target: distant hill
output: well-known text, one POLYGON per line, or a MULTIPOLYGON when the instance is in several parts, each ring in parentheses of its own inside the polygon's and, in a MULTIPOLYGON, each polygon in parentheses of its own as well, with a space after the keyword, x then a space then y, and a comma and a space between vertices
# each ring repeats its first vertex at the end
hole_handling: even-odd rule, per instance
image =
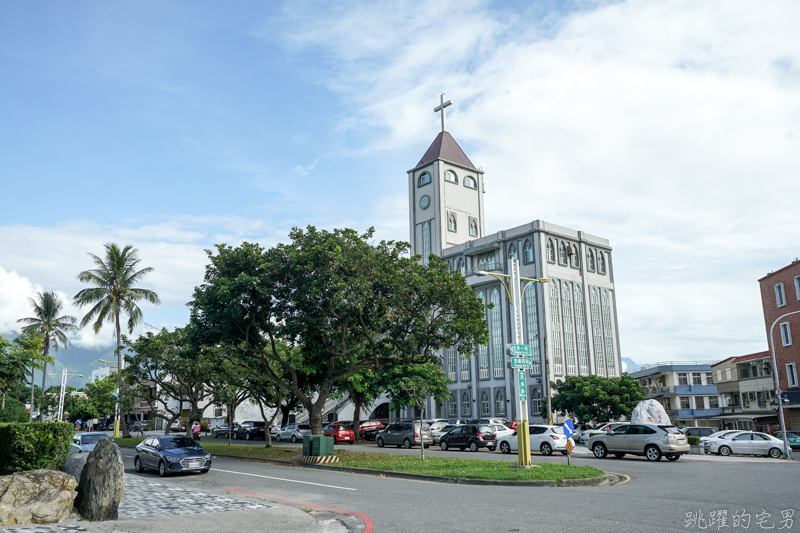
POLYGON ((626 357, 621 358, 622 362, 626 365, 625 371, 629 373, 635 370, 644 365, 640 365, 636 363, 631 359, 626 357))

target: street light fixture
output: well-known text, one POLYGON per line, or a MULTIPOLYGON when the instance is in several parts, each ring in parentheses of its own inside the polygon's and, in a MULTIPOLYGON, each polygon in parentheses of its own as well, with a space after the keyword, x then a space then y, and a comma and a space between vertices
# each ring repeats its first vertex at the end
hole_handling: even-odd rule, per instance
POLYGON ((783 401, 781 393, 778 375, 778 370, 773 339, 774 327, 778 322, 780 320, 788 316, 800 313, 800 311, 796 311, 787 313, 777 318, 770 327, 770 331, 769 338, 775 386, 776 401, 778 405, 779 419, 786 453, 789 460, 791 460, 791 449, 789 445, 788 438, 786 431, 784 414, 783 409, 783 401))

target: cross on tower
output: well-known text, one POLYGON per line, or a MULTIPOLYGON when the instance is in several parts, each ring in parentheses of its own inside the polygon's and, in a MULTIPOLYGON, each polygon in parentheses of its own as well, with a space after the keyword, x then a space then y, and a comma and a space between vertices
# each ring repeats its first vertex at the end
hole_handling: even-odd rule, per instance
POLYGON ((442 93, 440 97, 440 105, 434 108, 434 112, 441 112, 441 116, 442 132, 446 132, 446 113, 445 108, 452 105, 452 101, 449 100, 445 102, 444 98, 446 94, 442 93))

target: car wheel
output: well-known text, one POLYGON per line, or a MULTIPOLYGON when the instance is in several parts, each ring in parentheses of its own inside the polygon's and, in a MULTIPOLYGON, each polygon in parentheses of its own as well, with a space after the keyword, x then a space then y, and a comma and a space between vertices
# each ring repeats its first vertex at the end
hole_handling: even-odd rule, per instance
POLYGON ((276 434, 276 436, 274 438, 276 442, 281 442, 281 438, 280 434, 276 434))
POLYGON ((448 443, 445 441, 441 441, 440 444, 440 449, 443 451, 447 451, 448 449, 448 443))
POLYGON ((430 444, 425 444, 424 447, 426 449, 430 448, 430 444))
POLYGON ((297 439, 296 435, 293 434, 291 438, 291 442, 296 443, 297 441, 297 439))
POLYGON ((718 451, 718 454, 724 456, 730 456, 731 454, 731 449, 727 446, 721 446, 718 451))
POLYGON ((670 461, 677 461, 680 457, 681 456, 676 454, 674 455, 667 455, 666 458, 670 461))
POLYGON ((158 472, 161 477, 165 477, 167 474, 166 466, 163 460, 159 462, 158 468, 158 472))
POLYGON ((569 453, 565 450, 562 450, 561 453, 562 455, 566 455, 569 453))
POLYGON ((479 448, 476 442, 474 441, 470 443, 469 446, 471 452, 476 452, 480 449, 479 448))
POLYGON ((492 452, 494 452, 496 450, 496 446, 491 446, 486 448, 488 449, 488 450, 492 452))
POLYGON ((405 439, 402 444, 403 448, 408 449, 412 447, 412 444, 410 440, 409 439, 405 439))
POLYGON ((662 454, 661 450, 655 445, 651 445, 645 448, 645 455, 648 460, 653 462, 660 461, 662 454))
POLYGON ((134 461, 134 469, 137 473, 141 473, 145 470, 144 469, 141 464, 140 458, 137 456, 134 461))
POLYGON ((601 458, 601 459, 606 457, 608 453, 606 446, 602 442, 598 442, 593 446, 592 450, 596 458, 601 458))
POLYGON ((783 455, 783 453, 780 449, 776 448, 771 448, 769 452, 769 456, 772 458, 777 459, 781 458, 783 455))
POLYGON ((248 431, 245 435, 245 440, 251 440, 251 435, 248 431))
POLYGON ((614 453, 614 456, 617 458, 622 458, 627 454, 623 453, 614 453))
POLYGON ((540 451, 543 455, 548 456, 552 454, 552 448, 549 443, 543 443, 540 447, 540 451))
POLYGON ((511 450, 510 445, 508 442, 504 441, 500 444, 500 449, 501 453, 506 454, 510 454, 511 450))
POLYGON ((233 440, 238 440, 238 438, 237 433, 233 433, 233 437, 232 435, 233 440))
POLYGON ((199 472, 202 474, 208 473, 209 469, 203 469, 199 472))
POLYGON ((463 451, 467 448, 464 446, 460 446, 459 449, 461 451, 463 451))

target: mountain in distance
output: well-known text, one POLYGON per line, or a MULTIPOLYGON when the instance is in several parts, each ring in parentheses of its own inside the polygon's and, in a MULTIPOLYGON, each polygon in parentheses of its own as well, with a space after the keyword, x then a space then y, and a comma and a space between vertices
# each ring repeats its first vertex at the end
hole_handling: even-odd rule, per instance
POLYGON ((625 365, 626 366, 625 371, 629 373, 630 373, 645 365, 640 365, 636 363, 631 359, 627 357, 622 357, 621 360, 625 365))

